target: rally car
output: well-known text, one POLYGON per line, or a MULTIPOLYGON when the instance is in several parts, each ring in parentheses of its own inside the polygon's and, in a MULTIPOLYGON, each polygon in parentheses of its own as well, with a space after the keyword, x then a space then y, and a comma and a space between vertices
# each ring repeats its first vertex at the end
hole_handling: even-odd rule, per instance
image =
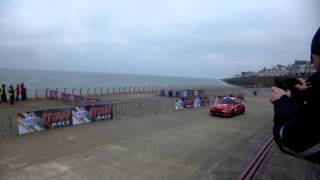
POLYGON ((211 116, 212 115, 219 115, 231 118, 232 117, 239 114, 244 114, 245 112, 245 104, 243 100, 239 98, 231 97, 224 97, 219 99, 214 103, 210 109, 211 116))

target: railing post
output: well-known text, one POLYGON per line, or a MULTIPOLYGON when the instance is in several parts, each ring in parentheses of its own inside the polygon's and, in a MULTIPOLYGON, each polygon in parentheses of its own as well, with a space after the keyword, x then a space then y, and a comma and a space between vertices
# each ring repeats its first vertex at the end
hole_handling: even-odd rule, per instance
POLYGON ((75 88, 73 88, 72 91, 72 95, 74 95, 74 92, 75 88))
POLYGON ((103 95, 103 89, 105 88, 101 87, 100 92, 101 95, 103 95))
POLYGON ((35 93, 35 97, 38 98, 38 88, 36 88, 35 93))
POLYGON ((45 95, 48 99, 48 93, 49 89, 47 87, 46 89, 45 95))
POLYGON ((89 90, 90 92, 90 87, 88 87, 87 90, 87 96, 91 95, 90 94, 89 90))
POLYGON ((84 88, 80 88, 80 92, 79 92, 81 96, 83 96, 82 93, 82 89, 84 88))
POLYGON ((97 97, 96 92, 97 86, 96 88, 95 86, 94 91, 93 93, 95 97, 96 95, 97 97))

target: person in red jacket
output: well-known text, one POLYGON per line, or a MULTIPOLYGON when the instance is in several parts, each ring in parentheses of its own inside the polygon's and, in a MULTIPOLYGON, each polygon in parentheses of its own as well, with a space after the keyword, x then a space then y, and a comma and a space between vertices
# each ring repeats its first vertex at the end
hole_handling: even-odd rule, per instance
POLYGON ((19 97, 21 93, 21 89, 20 84, 17 84, 16 89, 16 101, 19 101, 19 97))

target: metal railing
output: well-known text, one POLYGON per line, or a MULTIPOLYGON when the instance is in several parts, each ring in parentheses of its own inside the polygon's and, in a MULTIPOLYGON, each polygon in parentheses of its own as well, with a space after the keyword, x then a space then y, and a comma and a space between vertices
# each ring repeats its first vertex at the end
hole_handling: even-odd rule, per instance
POLYGON ((99 87, 86 87, 68 88, 64 87, 50 88, 29 88, 27 89, 27 93, 29 97, 37 98, 41 98, 48 97, 49 93, 50 90, 54 90, 74 95, 91 96, 97 96, 113 94, 137 93, 155 93, 161 91, 159 90, 164 90, 168 91, 171 90, 173 91, 189 89, 191 90, 202 89, 213 89, 222 88, 218 86, 202 86, 178 85, 172 86, 174 85, 170 86, 121 86, 99 87))
MULTIPOLYGON (((208 96, 213 97, 222 93, 226 93, 241 92, 245 94, 251 94, 253 89, 226 88, 221 87, 203 86, 178 86, 166 87, 156 86, 146 87, 140 86, 142 87, 127 87, 89 88, 59 88, 51 89, 56 90, 62 91, 66 93, 87 95, 91 95, 96 96, 109 94, 130 93, 134 93, 159 92, 162 88, 166 90, 173 90, 196 89, 204 89, 208 92, 208 96)), ((113 113, 116 118, 120 118, 123 116, 141 116, 147 113, 159 113, 165 111, 174 109, 174 99, 170 98, 166 98, 159 100, 150 100, 146 99, 117 102, 113 102, 113 113)), ((9 111, 11 112, 0 111, 0 138, 7 138, 8 135, 16 134, 17 130, 17 115, 18 111, 9 111)), ((47 97, 49 92, 49 88, 43 89, 39 89, 39 88, 34 91, 37 98, 43 97, 47 97)), ((258 96, 269 96, 271 92, 270 93, 270 89, 258 89, 258 96)), ((25 110, 28 111, 36 111, 42 109, 33 109, 31 110, 25 110)))

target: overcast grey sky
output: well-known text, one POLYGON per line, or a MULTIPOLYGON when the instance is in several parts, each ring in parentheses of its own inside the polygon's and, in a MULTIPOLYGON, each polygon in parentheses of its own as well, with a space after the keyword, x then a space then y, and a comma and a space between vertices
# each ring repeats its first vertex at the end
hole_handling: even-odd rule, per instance
POLYGON ((318 0, 177 0, 42 0, 0 0, 0 68, 22 68, 106 72, 146 74, 214 78, 225 78, 241 71, 254 70, 259 70, 266 66, 270 66, 278 64, 290 64, 296 59, 308 59, 310 55, 310 44, 312 36, 320 25, 319 4, 318 0))

